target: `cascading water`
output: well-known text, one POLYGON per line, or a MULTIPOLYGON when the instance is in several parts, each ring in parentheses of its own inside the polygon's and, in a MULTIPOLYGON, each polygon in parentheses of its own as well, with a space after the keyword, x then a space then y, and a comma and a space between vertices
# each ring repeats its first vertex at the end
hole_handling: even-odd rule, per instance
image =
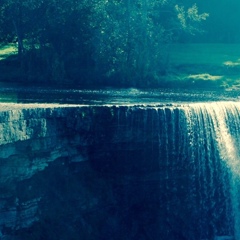
POLYGON ((1 140, 0 175, 0 238, 14 236, 7 239, 37 239, 30 236, 38 236, 38 232, 47 233, 41 238, 52 239, 57 233, 58 239, 90 239, 103 240, 107 239, 122 240, 156 239, 171 240, 240 240, 240 102, 204 102, 202 103, 131 105, 82 106, 78 105, 21 105, 7 106, 0 113, 1 140))
MULTIPOLYGON (((178 105, 162 106, 129 107, 128 110, 119 109, 118 116, 118 126, 125 126, 128 122, 127 129, 131 129, 131 132, 121 130, 117 132, 127 132, 130 136, 125 136, 125 140, 128 139, 129 143, 139 141, 144 141, 145 157, 151 165, 152 158, 158 159, 159 163, 158 169, 161 178, 160 183, 162 186, 160 191, 166 193, 164 218, 167 224, 174 225, 168 228, 169 233, 176 227, 176 219, 172 215, 181 213, 187 224, 193 224, 192 229, 188 226, 185 232, 183 239, 240 239, 240 194, 240 152, 239 148, 240 140, 240 104, 233 102, 215 102, 211 103, 198 103, 178 105), (119 118, 120 112, 126 112, 124 117, 120 122, 119 118), (186 218, 190 218, 189 222, 186 218), (181 207, 183 211, 179 210, 181 207)), ((174 239, 177 237, 170 234, 167 239, 174 239)))
MULTIPOLYGON (((189 130, 193 131, 190 135, 195 134, 193 138, 196 145, 193 149, 196 148, 201 154, 191 156, 200 163, 198 164, 202 165, 202 170, 205 177, 204 181, 201 183, 209 186, 211 192, 206 193, 212 202, 209 204, 214 205, 215 203, 216 186, 214 182, 214 175, 219 169, 214 162, 215 157, 217 153, 224 166, 222 170, 223 193, 225 196, 225 200, 227 200, 229 190, 230 196, 230 202, 226 203, 226 217, 221 219, 222 222, 226 222, 227 227, 230 234, 231 223, 233 222, 233 230, 234 239, 240 239, 240 216, 239 212, 240 208, 240 200, 239 196, 240 190, 239 180, 240 174, 240 156, 239 141, 240 137, 239 133, 240 125, 240 104, 231 102, 215 102, 217 103, 197 104, 191 104, 186 112, 187 121, 189 125, 189 130), (206 172, 205 165, 208 160, 208 172, 206 172), (203 150, 203 145, 205 145, 203 150)), ((214 230, 214 235, 222 234, 216 227, 214 230)), ((218 216, 222 209, 216 209, 215 215, 218 216)), ((209 223, 212 221, 210 216, 209 223)))

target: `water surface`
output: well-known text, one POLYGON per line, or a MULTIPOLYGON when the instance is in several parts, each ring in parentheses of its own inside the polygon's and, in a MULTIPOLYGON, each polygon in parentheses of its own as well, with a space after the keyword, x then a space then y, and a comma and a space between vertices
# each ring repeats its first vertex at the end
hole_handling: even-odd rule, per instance
POLYGON ((141 90, 133 88, 125 89, 114 89, 110 88, 102 89, 59 89, 55 88, 31 87, 2 87, 0 90, 0 102, 5 103, 5 102, 16 103, 48 103, 69 104, 92 105, 142 105, 140 104, 148 105, 180 103, 202 102, 219 101, 239 101, 240 99, 239 92, 235 91, 228 92, 226 91, 214 91, 192 90, 185 90, 181 89, 177 90, 169 89, 155 89, 141 90))

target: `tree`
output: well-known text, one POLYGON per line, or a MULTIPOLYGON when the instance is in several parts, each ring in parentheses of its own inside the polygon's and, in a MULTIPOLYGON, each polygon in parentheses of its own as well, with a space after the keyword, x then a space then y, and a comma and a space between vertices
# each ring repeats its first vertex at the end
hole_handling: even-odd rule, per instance
POLYGON ((91 64, 90 46, 88 43, 89 36, 88 15, 90 12, 91 5, 89 1, 83 0, 79 1, 75 0, 16 0, 3 0, 1 7, 1 11, 0 20, 2 41, 13 41, 17 38, 18 46, 18 54, 25 72, 28 79, 32 80, 49 81, 61 83, 67 79, 78 78, 72 73, 84 68, 91 64))
POLYGON ((18 45, 18 51, 19 59, 22 60, 22 57, 25 50, 24 41, 28 39, 31 33, 35 31, 34 29, 39 21, 36 15, 34 15, 35 11, 41 3, 41 1, 33 0, 2 0, 0 21, 1 27, 1 37, 2 35, 1 41, 16 41, 18 45))
POLYGON ((166 71, 168 60, 168 55, 167 50, 170 44, 179 31, 184 31, 193 34, 198 30, 196 26, 202 21, 207 19, 207 13, 199 14, 196 4, 186 10, 183 6, 176 5, 173 1, 161 0, 149 1, 151 0, 142 0, 122 1, 114 0, 112 1, 102 0, 96 2, 94 6, 94 12, 91 23, 94 30, 92 41, 95 50, 94 54, 94 58, 97 64, 98 69, 108 76, 118 76, 123 84, 128 84, 133 81, 137 85, 142 85, 151 80, 156 79, 166 71))
POLYGON ((158 81, 159 76, 166 74, 168 63, 168 48, 180 32, 196 33, 201 22, 207 18, 207 14, 199 14, 196 4, 188 8, 178 5, 172 0, 129 0, 123 1, 117 0, 19 0, 2 0, 0 7, 0 26, 1 40, 10 41, 17 38, 19 60, 28 80, 58 83, 79 83, 86 82, 90 79, 94 80, 98 78, 113 79, 123 85, 133 85, 140 86, 150 84, 154 81, 158 81))

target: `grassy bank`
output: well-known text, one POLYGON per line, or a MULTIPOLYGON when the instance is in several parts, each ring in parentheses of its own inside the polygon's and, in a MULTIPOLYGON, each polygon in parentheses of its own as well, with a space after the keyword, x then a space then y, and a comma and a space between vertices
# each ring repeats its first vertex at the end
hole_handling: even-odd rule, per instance
MULTIPOLYGON (((236 90, 240 89, 240 44, 175 44, 170 47, 168 76, 160 77, 159 86, 175 87, 178 86, 185 86, 189 88, 194 87, 209 88, 207 87, 222 88, 229 90, 236 90)), ((26 81, 24 73, 17 59, 17 46, 13 43, 8 45, 0 45, 0 82, 22 82, 26 81)))
POLYGON ((23 79, 24 74, 22 70, 19 62, 17 58, 17 45, 15 44, 10 44, 6 45, 0 45, 0 79, 1 85, 5 82, 9 84, 10 83, 21 82, 22 77, 23 79))
POLYGON ((240 58, 240 44, 173 44, 171 47, 170 52, 171 56, 171 60, 170 60, 172 64, 194 64, 203 65, 207 64, 212 65, 216 65, 220 66, 225 63, 223 62, 231 61, 235 62, 239 60, 240 58))
POLYGON ((180 81, 189 81, 189 83, 193 85, 200 82, 204 85, 214 86, 219 86, 228 90, 240 89, 240 44, 176 44, 171 47, 170 56, 170 75, 179 80, 180 81))
POLYGON ((12 56, 17 55, 17 48, 16 44, 10 44, 6 45, 0 45, 0 61, 3 60, 7 59, 7 58, 12 56))

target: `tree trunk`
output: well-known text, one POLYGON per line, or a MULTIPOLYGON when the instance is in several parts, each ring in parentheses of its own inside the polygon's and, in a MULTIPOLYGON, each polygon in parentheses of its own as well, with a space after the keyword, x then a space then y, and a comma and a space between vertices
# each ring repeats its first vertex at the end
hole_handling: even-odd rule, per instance
POLYGON ((18 47, 18 57, 21 63, 22 61, 22 57, 24 52, 23 37, 23 18, 22 5, 21 1, 18 1, 16 4, 16 11, 17 13, 14 19, 13 18, 13 23, 17 37, 18 47))

